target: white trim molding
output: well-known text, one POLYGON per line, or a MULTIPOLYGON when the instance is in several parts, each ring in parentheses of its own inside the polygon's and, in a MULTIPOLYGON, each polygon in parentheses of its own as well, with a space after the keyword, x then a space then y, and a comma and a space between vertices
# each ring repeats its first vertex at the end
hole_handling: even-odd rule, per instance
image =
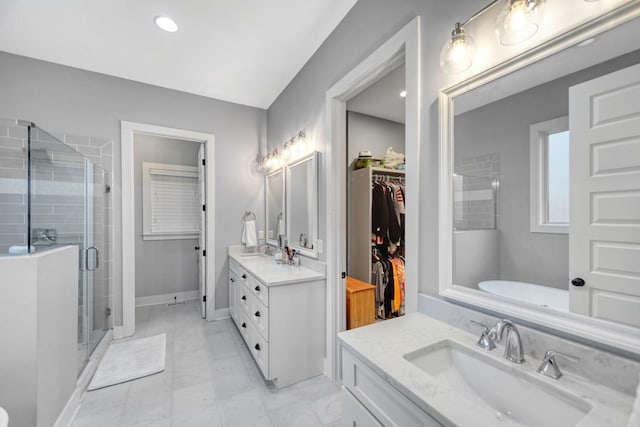
POLYGON ((406 313, 417 311, 419 250, 419 224, 420 172, 419 168, 420 148, 420 17, 417 16, 329 89, 326 94, 327 134, 330 140, 324 160, 326 185, 327 275, 327 333, 325 374, 334 381, 340 380, 340 351, 336 334, 345 329, 346 296, 345 281, 340 274, 346 270, 346 163, 346 102, 371 84, 404 62, 406 91, 405 108, 406 113, 405 130, 407 197, 411 202, 406 204, 406 229, 412 231, 406 234, 406 252, 408 261, 406 267, 406 313))
POLYGON ((595 343, 604 348, 612 349, 636 356, 640 355, 640 328, 633 327, 570 313, 564 313, 547 308, 521 302, 453 284, 453 216, 452 189, 454 129, 454 118, 453 101, 456 97, 572 46, 583 40, 588 39, 640 16, 640 2, 630 2, 615 10, 573 29, 526 52, 441 91, 439 96, 440 130, 440 183, 439 208, 439 296, 447 300, 483 311, 489 311, 524 321, 551 330, 560 335, 577 337, 595 343))
POLYGON ((138 134, 152 135, 177 139, 181 141, 203 143, 205 147, 205 156, 207 160, 206 189, 206 201, 207 205, 206 216, 207 221, 206 236, 207 247, 212 248, 211 256, 206 256, 206 291, 207 299, 206 304, 207 320, 214 320, 215 308, 215 257, 213 253, 215 238, 215 174, 213 169, 215 164, 215 136, 211 134, 126 121, 121 121, 121 171, 122 193, 122 281, 123 291, 122 295, 123 325, 114 327, 114 334, 116 338, 120 338, 133 335, 135 331, 135 256, 134 191, 134 137, 138 134))

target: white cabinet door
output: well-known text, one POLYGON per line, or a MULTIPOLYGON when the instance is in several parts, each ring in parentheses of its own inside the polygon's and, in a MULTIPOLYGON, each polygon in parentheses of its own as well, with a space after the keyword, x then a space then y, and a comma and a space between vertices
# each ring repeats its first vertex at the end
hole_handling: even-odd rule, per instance
POLYGON ((571 188, 570 239, 570 307, 571 312, 640 327, 640 65, 636 65, 570 88, 571 188))
POLYGON ((384 426, 348 391, 345 387, 342 387, 342 400, 343 404, 342 427, 380 427, 384 426))

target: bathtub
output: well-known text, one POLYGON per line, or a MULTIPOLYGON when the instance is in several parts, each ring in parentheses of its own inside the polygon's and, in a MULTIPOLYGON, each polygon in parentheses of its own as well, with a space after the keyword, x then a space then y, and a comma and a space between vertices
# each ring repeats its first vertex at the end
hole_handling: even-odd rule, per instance
POLYGON ((551 308, 557 310, 567 312, 569 311, 569 291, 531 283, 502 280, 481 281, 478 286, 482 290, 489 293, 537 305, 551 308))

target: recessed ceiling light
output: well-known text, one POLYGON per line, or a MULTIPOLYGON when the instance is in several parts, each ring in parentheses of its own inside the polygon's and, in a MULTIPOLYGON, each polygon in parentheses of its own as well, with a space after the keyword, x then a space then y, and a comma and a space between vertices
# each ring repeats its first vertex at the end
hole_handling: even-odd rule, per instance
POLYGON ((590 38, 581 42, 576 45, 578 47, 585 47, 589 45, 590 45, 595 42, 596 38, 590 38))
POLYGON ((178 27, 176 23, 170 18, 165 16, 156 16, 155 21, 156 25, 163 30, 169 32, 174 32, 178 31, 178 27))
POLYGON ((401 91, 399 95, 401 95, 399 96, 405 98, 407 94, 407 92, 408 91, 405 90, 401 91))

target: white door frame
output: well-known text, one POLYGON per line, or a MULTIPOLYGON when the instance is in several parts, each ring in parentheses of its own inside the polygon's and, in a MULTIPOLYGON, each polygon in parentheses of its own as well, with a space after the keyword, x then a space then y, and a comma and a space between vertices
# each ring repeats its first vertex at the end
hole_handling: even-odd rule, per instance
MULTIPOLYGON (((122 303, 123 325, 114 327, 114 338, 120 338, 130 336, 135 333, 135 245, 134 178, 134 135, 143 134, 172 138, 188 142, 200 142, 204 144, 207 167, 212 168, 215 163, 214 157, 215 147, 215 136, 211 134, 126 121, 121 121, 121 174, 122 196, 122 303)), ((215 240, 215 172, 209 169, 206 178, 206 198, 207 202, 206 217, 207 224, 206 231, 206 246, 213 248, 215 240)), ((214 320, 215 304, 215 254, 211 253, 206 258, 206 289, 207 299, 206 304, 207 320, 214 320)))
POLYGON ((334 381, 340 380, 340 350, 336 333, 345 330, 346 293, 341 276, 346 266, 346 157, 346 102, 404 61, 406 69, 405 82, 407 93, 405 104, 406 117, 405 128, 406 172, 407 187, 406 206, 406 229, 415 230, 415 233, 406 233, 406 253, 409 260, 405 269, 406 277, 406 313, 417 311, 418 290, 419 240, 418 242, 420 181, 419 166, 420 146, 420 18, 419 15, 392 37, 327 91, 326 100, 329 142, 325 159, 325 174, 327 197, 326 223, 327 237, 327 347, 325 374, 334 381))

